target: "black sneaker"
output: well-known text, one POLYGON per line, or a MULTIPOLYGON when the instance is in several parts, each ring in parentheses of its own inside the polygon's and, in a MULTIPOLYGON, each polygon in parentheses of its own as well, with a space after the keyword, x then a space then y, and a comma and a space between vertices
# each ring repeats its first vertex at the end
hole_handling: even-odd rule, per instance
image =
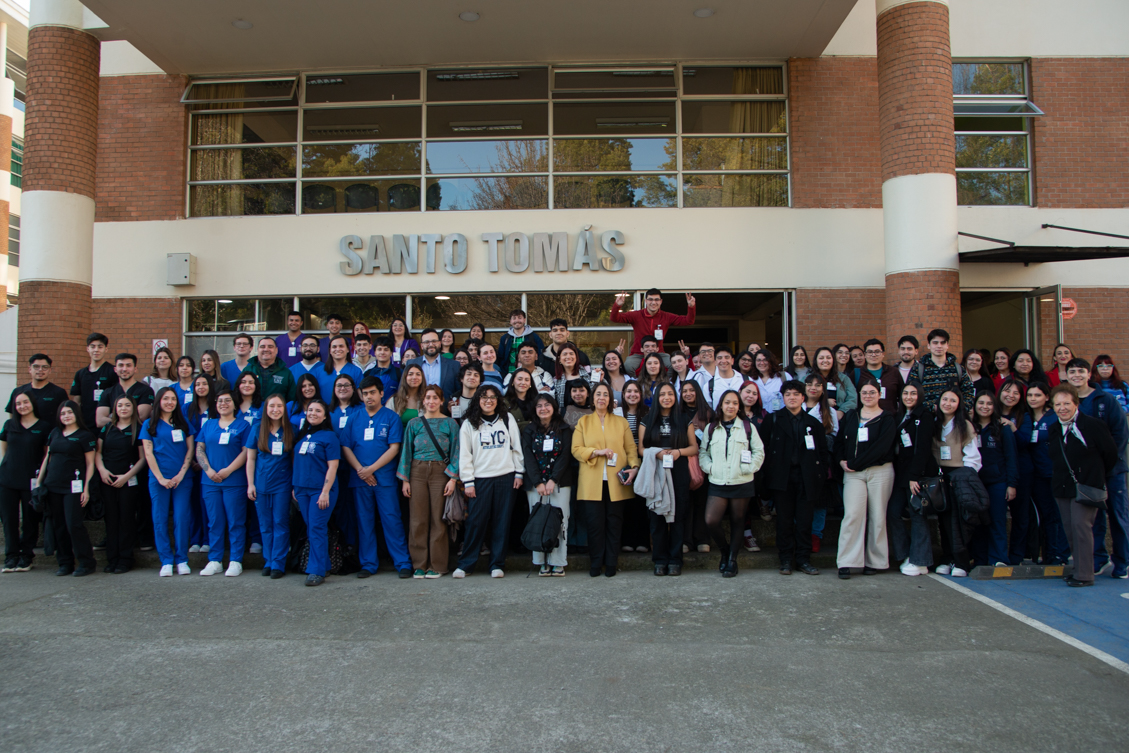
POLYGON ((400 579, 408 579, 412 578, 413 572, 411 568, 403 568, 399 570, 398 575, 400 579))
POLYGON ((780 574, 785 575, 791 575, 792 571, 791 566, 787 564, 782 564, 779 568, 780 574))
POLYGON ((271 579, 280 579, 285 576, 285 571, 278 569, 273 569, 271 573, 271 579))
POLYGON ((75 571, 73 567, 60 566, 57 570, 55 574, 57 576, 67 576, 72 575, 75 571))
POLYGON ((799 565, 798 569, 805 574, 812 575, 817 575, 821 572, 809 562, 804 562, 799 565))
POLYGON ((16 567, 16 572, 25 572, 30 571, 33 567, 32 561, 28 560, 21 560, 16 567))
POLYGON ((678 564, 670 564, 667 569, 667 576, 680 576, 682 569, 682 565, 678 564))
POLYGON ((83 577, 94 573, 95 572, 94 568, 85 568, 81 567, 73 571, 73 577, 83 577))
POLYGON ((311 574, 307 576, 305 583, 306 586, 317 586, 322 584, 326 580, 323 576, 311 574))
POLYGON ((862 574, 865 576, 870 576, 878 574, 880 570, 867 566, 863 568, 862 574))
POLYGON ((127 565, 120 564, 113 570, 114 574, 123 574, 127 573, 131 570, 131 566, 127 565))
POLYGON ((839 579, 847 580, 851 578, 851 572, 850 568, 838 568, 838 575, 839 579))
POLYGON ((667 566, 659 564, 654 565, 654 576, 667 576, 667 566))
POLYGON ((356 573, 356 578, 362 579, 370 577, 372 574, 372 572, 362 569, 356 573))
POLYGON ((116 566, 112 564, 107 564, 103 569, 103 573, 112 574, 116 568, 116 566))

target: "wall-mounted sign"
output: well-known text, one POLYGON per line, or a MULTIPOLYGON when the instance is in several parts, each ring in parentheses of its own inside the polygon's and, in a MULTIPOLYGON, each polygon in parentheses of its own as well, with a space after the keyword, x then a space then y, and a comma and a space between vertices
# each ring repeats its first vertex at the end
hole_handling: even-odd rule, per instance
POLYGON ((342 273, 349 276, 361 274, 419 274, 422 255, 424 273, 435 274, 440 249, 442 268, 451 275, 466 271, 472 256, 480 260, 488 272, 497 273, 503 268, 510 273, 535 272, 602 271, 619 272, 625 267, 625 258, 619 247, 625 243, 624 233, 613 229, 596 235, 589 225, 575 235, 572 244, 566 232, 510 233, 493 232, 481 234, 482 248, 474 254, 464 234, 394 234, 390 243, 381 235, 372 235, 367 240, 355 234, 341 237, 340 252, 346 259, 339 266, 342 273))

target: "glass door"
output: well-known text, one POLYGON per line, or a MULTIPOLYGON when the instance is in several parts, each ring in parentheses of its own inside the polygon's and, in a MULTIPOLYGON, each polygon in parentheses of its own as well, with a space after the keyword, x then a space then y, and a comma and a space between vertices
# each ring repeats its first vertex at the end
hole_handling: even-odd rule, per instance
POLYGON ((1032 290, 1024 295, 1025 329, 1025 346, 1035 353, 1046 369, 1047 364, 1052 364, 1055 345, 1063 340, 1063 322, 1061 308, 1061 285, 1056 285, 1032 290))

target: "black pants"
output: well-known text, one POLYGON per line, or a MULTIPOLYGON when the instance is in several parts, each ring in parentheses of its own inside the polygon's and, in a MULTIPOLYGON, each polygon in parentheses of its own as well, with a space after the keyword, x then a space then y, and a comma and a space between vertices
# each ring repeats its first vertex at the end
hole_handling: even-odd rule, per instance
POLYGON ((687 521, 684 528, 684 543, 692 548, 710 543, 711 535, 705 520, 709 484, 708 479, 697 489, 689 490, 690 504, 687 521))
POLYGON ((772 497, 777 510, 776 523, 776 537, 779 559, 782 566, 791 566, 794 561, 797 566, 810 562, 811 550, 811 529, 814 510, 814 503, 807 496, 798 467, 792 467, 787 488, 783 490, 772 490, 772 497))
POLYGON ((967 572, 971 566, 971 557, 969 547, 973 529, 965 522, 957 508, 956 499, 950 488, 947 476, 952 469, 943 468, 942 472, 946 476, 943 485, 947 503, 946 511, 938 513, 939 530, 942 552, 941 564, 954 564, 967 572))
POLYGON ((136 528, 136 534, 134 540, 139 547, 153 547, 155 539, 154 526, 152 516, 152 502, 149 489, 149 473, 148 469, 143 469, 137 475, 140 492, 135 506, 136 528))
POLYGON ((116 567, 133 567, 133 551, 136 528, 134 524, 136 519, 136 508, 141 496, 141 488, 139 483, 134 486, 123 486, 119 488, 104 484, 100 487, 105 513, 106 537, 106 553, 109 566, 116 567))
POLYGON ((933 564, 931 537, 927 519, 919 512, 915 511, 909 501, 911 495, 908 479, 896 479, 892 495, 887 510, 887 526, 891 547, 891 555, 894 560, 900 562, 908 558, 909 563, 920 566, 928 566, 933 564), (903 515, 911 518, 908 532, 903 515))
POLYGON ((34 547, 37 542, 40 517, 32 508, 30 502, 32 491, 0 486, 0 518, 3 524, 3 533, 5 541, 5 553, 4 562, 5 566, 15 566, 21 563, 30 564, 34 558, 34 547))
POLYGON ((504 570, 510 521, 514 499, 513 488, 515 474, 511 472, 497 477, 474 479, 475 497, 467 500, 468 506, 462 557, 458 560, 458 567, 468 573, 472 572, 478 559, 483 541, 489 538, 490 554, 490 569, 504 570))
POLYGON ((608 482, 604 481, 602 487, 602 499, 598 501, 586 500, 585 505, 587 516, 588 549, 590 560, 590 568, 597 570, 603 566, 610 568, 617 568, 624 517, 624 501, 611 501, 609 491, 608 482))
POLYGON ((55 553, 59 567, 71 569, 75 567, 76 561, 80 567, 93 570, 96 564, 94 557, 92 544, 84 523, 84 509, 81 504, 81 494, 73 493, 58 493, 51 490, 49 500, 56 548, 55 553))
POLYGON ((636 496, 623 502, 623 517, 622 544, 629 546, 634 549, 640 546, 650 548, 650 538, 649 523, 645 501, 640 497, 636 496))
POLYGON ((652 560, 655 565, 681 565, 683 561, 682 547, 690 524, 691 501, 690 496, 690 476, 687 458, 681 457, 674 461, 672 473, 675 501, 675 511, 674 520, 668 523, 664 517, 648 510, 653 547, 652 552, 652 560))

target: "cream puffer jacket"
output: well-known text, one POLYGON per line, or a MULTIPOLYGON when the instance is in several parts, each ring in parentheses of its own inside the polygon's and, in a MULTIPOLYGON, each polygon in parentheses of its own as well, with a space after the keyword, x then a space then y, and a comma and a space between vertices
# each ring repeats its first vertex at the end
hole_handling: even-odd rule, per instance
POLYGON ((753 480, 754 475, 762 466, 765 456, 763 444, 756 429, 751 427, 751 442, 744 423, 738 418, 728 435, 724 427, 711 425, 706 429, 699 454, 699 462, 703 473, 707 475, 711 484, 729 486, 743 484, 753 480), (742 453, 746 451, 751 451, 751 462, 746 463, 742 462, 742 453))

